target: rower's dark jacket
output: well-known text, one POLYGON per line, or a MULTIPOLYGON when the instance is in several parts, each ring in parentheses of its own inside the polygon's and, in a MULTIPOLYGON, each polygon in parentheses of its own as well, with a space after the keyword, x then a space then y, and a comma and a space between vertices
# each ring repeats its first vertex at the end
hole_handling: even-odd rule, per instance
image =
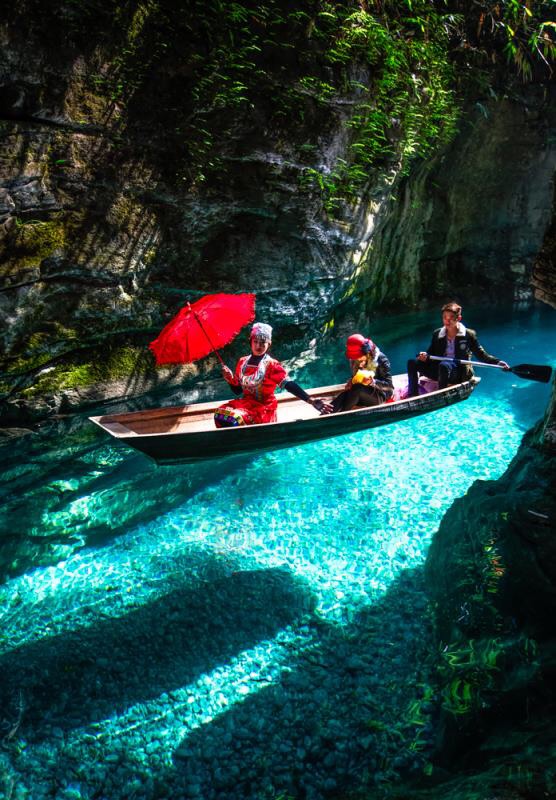
MULTIPOLYGON (((460 322, 458 325, 458 331, 455 338, 455 358, 465 360, 469 360, 472 354, 481 362, 493 364, 497 364, 499 359, 487 353, 479 342, 475 331, 466 327, 460 322)), ((441 327, 433 332, 431 342, 427 351, 428 355, 441 356, 446 355, 447 339, 445 327, 441 327)), ((470 378, 473 374, 472 368, 468 365, 460 365, 458 369, 460 379, 463 380, 470 378)))

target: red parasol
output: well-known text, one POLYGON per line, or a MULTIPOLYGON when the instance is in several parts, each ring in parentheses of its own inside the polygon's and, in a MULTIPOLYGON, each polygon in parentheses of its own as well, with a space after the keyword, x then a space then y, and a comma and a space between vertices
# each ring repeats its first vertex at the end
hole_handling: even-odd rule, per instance
POLYGON ((255 295, 246 293, 237 295, 221 293, 202 297, 194 303, 185 305, 172 321, 166 325, 159 335, 149 346, 155 356, 157 364, 191 363, 214 351, 223 365, 225 365, 217 349, 229 343, 237 334, 242 327, 252 321, 255 315, 255 295))

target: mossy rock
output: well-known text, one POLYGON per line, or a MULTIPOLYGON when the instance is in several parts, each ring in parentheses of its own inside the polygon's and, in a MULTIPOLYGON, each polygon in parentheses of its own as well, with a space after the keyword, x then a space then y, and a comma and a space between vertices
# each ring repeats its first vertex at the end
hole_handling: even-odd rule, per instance
POLYGON ((32 267, 38 267, 43 260, 54 255, 62 255, 67 245, 67 232, 65 222, 59 218, 47 221, 33 221, 23 222, 18 220, 6 243, 9 247, 9 257, 4 262, 1 268, 1 273, 4 278, 32 267))
POLYGON ((87 387, 100 383, 109 383, 129 378, 137 373, 146 375, 153 370, 152 360, 143 348, 128 345, 124 345, 106 351, 105 349, 87 353, 86 360, 82 354, 46 369, 38 375, 38 380, 22 392, 23 396, 27 398, 54 393, 69 389, 87 387))

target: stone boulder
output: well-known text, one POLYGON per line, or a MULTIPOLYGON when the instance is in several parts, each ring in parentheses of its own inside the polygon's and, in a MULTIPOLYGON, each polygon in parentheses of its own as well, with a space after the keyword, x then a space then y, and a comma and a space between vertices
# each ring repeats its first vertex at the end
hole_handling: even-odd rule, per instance
POLYGON ((507 773, 524 792, 528 781, 538 781, 539 797, 551 796, 551 776, 538 771, 554 747, 551 716, 556 675, 556 640, 554 624, 556 603, 556 390, 544 419, 528 432, 505 474, 497 481, 478 481, 450 508, 433 540, 426 563, 426 584, 434 608, 438 640, 438 695, 441 701, 436 760, 452 772, 475 771, 486 784, 491 780, 511 787, 500 778, 507 773))

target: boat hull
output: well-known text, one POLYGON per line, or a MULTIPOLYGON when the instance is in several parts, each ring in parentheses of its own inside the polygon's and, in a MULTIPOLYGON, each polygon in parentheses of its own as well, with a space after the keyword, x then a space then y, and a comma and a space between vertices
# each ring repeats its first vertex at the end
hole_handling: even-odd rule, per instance
MULTIPOLYGON (((241 454, 248 454, 290 447, 348 434, 405 420, 446 407, 466 399, 471 393, 479 379, 474 378, 469 381, 424 395, 368 408, 359 408, 352 411, 303 419, 234 428, 179 432, 175 431, 150 433, 114 432, 113 423, 123 419, 124 425, 132 425, 134 414, 89 418, 127 445, 143 453, 159 464, 192 463, 241 454)), ((136 412, 143 416, 148 412, 136 412)))

